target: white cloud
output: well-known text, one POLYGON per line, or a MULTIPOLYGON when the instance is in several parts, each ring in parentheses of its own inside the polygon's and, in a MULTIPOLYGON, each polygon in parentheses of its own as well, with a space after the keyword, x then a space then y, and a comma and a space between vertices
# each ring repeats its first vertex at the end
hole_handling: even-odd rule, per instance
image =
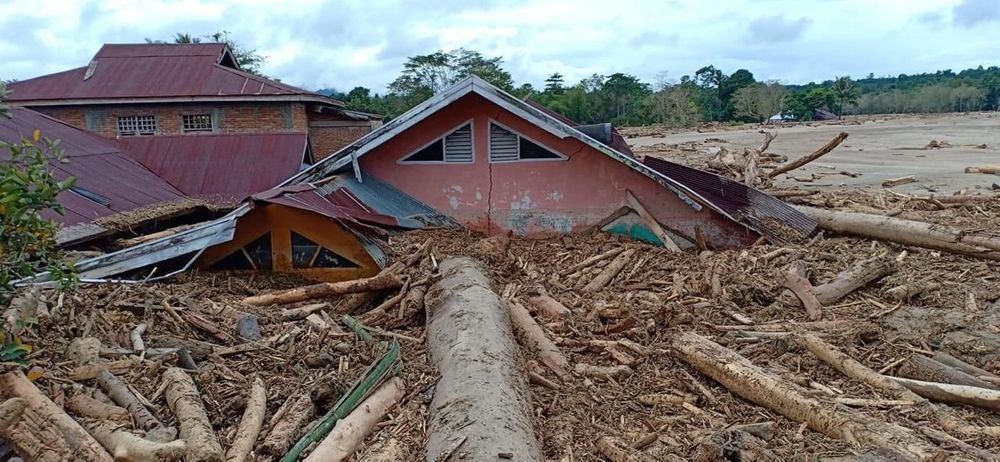
POLYGON ((993 38, 977 26, 1000 19, 997 0, 754 0, 621 0, 614 2, 555 0, 441 0, 424 4, 402 0, 317 0, 277 3, 265 0, 155 0, 140 2, 121 0, 64 2, 53 0, 3 0, 6 14, 0 21, 0 78, 22 79, 85 65, 102 43, 142 42, 145 37, 168 40, 178 31, 202 36, 225 28, 236 40, 270 58, 263 71, 289 83, 309 88, 333 87, 344 91, 361 84, 379 92, 398 74, 407 56, 460 47, 478 50, 489 56, 503 55, 516 81, 541 85, 547 75, 559 71, 572 83, 593 73, 626 72, 652 82, 665 71, 673 80, 711 63, 729 73, 741 67, 751 70, 757 78, 797 83, 829 79, 836 75, 890 75, 995 64, 993 38))

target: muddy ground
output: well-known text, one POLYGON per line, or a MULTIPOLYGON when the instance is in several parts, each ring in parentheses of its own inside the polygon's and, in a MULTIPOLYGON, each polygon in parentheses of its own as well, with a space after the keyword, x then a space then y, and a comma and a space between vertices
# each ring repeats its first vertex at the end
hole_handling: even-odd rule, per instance
POLYGON ((970 113, 966 114, 876 116, 847 117, 841 121, 788 124, 721 126, 710 126, 685 131, 646 127, 622 129, 628 142, 638 153, 660 157, 688 164, 705 163, 711 147, 723 147, 733 150, 759 145, 762 138, 758 130, 775 131, 778 135, 768 151, 794 159, 811 152, 844 131, 849 134, 848 139, 834 151, 814 163, 781 178, 775 186, 782 187, 796 186, 832 191, 860 190, 877 192, 885 179, 915 175, 918 181, 895 189, 901 192, 925 194, 930 191, 949 194, 960 190, 990 189, 993 184, 1000 184, 1000 178, 994 175, 964 174, 964 168, 970 166, 1000 164, 1000 113, 970 113), (823 177, 807 183, 796 181, 792 177, 808 177, 815 173, 823 177), (925 149, 932 140, 948 143, 939 149, 925 149), (861 174, 856 177, 844 176, 841 171, 861 174))

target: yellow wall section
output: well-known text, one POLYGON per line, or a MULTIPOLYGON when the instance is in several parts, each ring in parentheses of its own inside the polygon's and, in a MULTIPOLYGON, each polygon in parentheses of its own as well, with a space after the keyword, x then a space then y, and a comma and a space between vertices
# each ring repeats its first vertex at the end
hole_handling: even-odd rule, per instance
POLYGON ((233 240, 207 249, 198 262, 198 267, 207 268, 232 253, 255 240, 265 233, 271 232, 272 262, 273 271, 300 274, 307 278, 319 281, 333 282, 349 280, 376 275, 380 269, 355 236, 346 230, 336 221, 315 213, 276 204, 259 205, 238 220, 233 240), (293 268, 291 257, 291 234, 292 230, 314 242, 335 252, 359 265, 359 268, 293 268))

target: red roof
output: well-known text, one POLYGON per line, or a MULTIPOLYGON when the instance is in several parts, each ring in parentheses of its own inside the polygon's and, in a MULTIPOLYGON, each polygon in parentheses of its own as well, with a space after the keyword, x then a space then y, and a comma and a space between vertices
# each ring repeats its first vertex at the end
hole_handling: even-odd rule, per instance
MULTIPOLYGON (((76 128, 48 116, 24 108, 10 107, 12 119, 0 118, 0 141, 13 142, 32 138, 34 130, 39 129, 43 137, 60 140, 60 145, 68 159, 69 163, 52 163, 56 177, 61 180, 74 175, 79 192, 66 191, 57 197, 65 210, 63 215, 48 212, 42 214, 65 225, 72 225, 158 203, 180 200, 184 198, 182 193, 126 154, 111 141, 94 134, 76 128), (88 198, 80 194, 93 194, 100 202, 88 198)), ((5 149, 0 149, 0 162, 10 162, 10 152, 5 149)))
POLYGON ((135 137, 122 137, 118 141, 124 149, 142 164, 186 194, 215 200, 240 201, 251 195, 270 189, 301 170, 308 145, 307 133, 274 133, 270 134, 224 134, 135 137))
POLYGON ((228 47, 220 42, 199 44, 105 44, 87 66, 9 84, 11 102, 22 102, 28 105, 84 103, 99 100, 137 99, 148 100, 179 98, 210 98, 214 100, 230 100, 242 97, 289 99, 307 101, 341 107, 342 102, 299 88, 239 70, 228 47))

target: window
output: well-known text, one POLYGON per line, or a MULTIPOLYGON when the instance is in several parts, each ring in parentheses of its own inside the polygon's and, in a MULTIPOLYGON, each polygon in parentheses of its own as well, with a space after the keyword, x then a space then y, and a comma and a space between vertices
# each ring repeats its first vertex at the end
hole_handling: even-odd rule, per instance
POLYGON ((156 117, 152 115, 143 115, 139 116, 120 116, 117 118, 118 126, 118 135, 123 136, 154 135, 157 129, 156 117))
POLYGON ((349 260, 295 232, 291 232, 291 247, 292 263, 294 268, 357 268, 358 265, 349 260))
POLYGON ((190 115, 186 114, 182 116, 182 131, 186 133, 191 132, 209 132, 213 131, 213 122, 211 114, 196 114, 190 115))
POLYGON ((472 124, 468 123, 443 137, 402 159, 400 163, 421 163, 434 162, 457 163, 470 163, 474 162, 472 124))
POLYGON ((566 158, 495 123, 490 123, 490 140, 489 147, 490 162, 512 162, 522 160, 561 160, 566 158))
POLYGON ((268 270, 272 268, 271 235, 268 233, 250 243, 227 256, 213 265, 213 269, 226 270, 268 270))

